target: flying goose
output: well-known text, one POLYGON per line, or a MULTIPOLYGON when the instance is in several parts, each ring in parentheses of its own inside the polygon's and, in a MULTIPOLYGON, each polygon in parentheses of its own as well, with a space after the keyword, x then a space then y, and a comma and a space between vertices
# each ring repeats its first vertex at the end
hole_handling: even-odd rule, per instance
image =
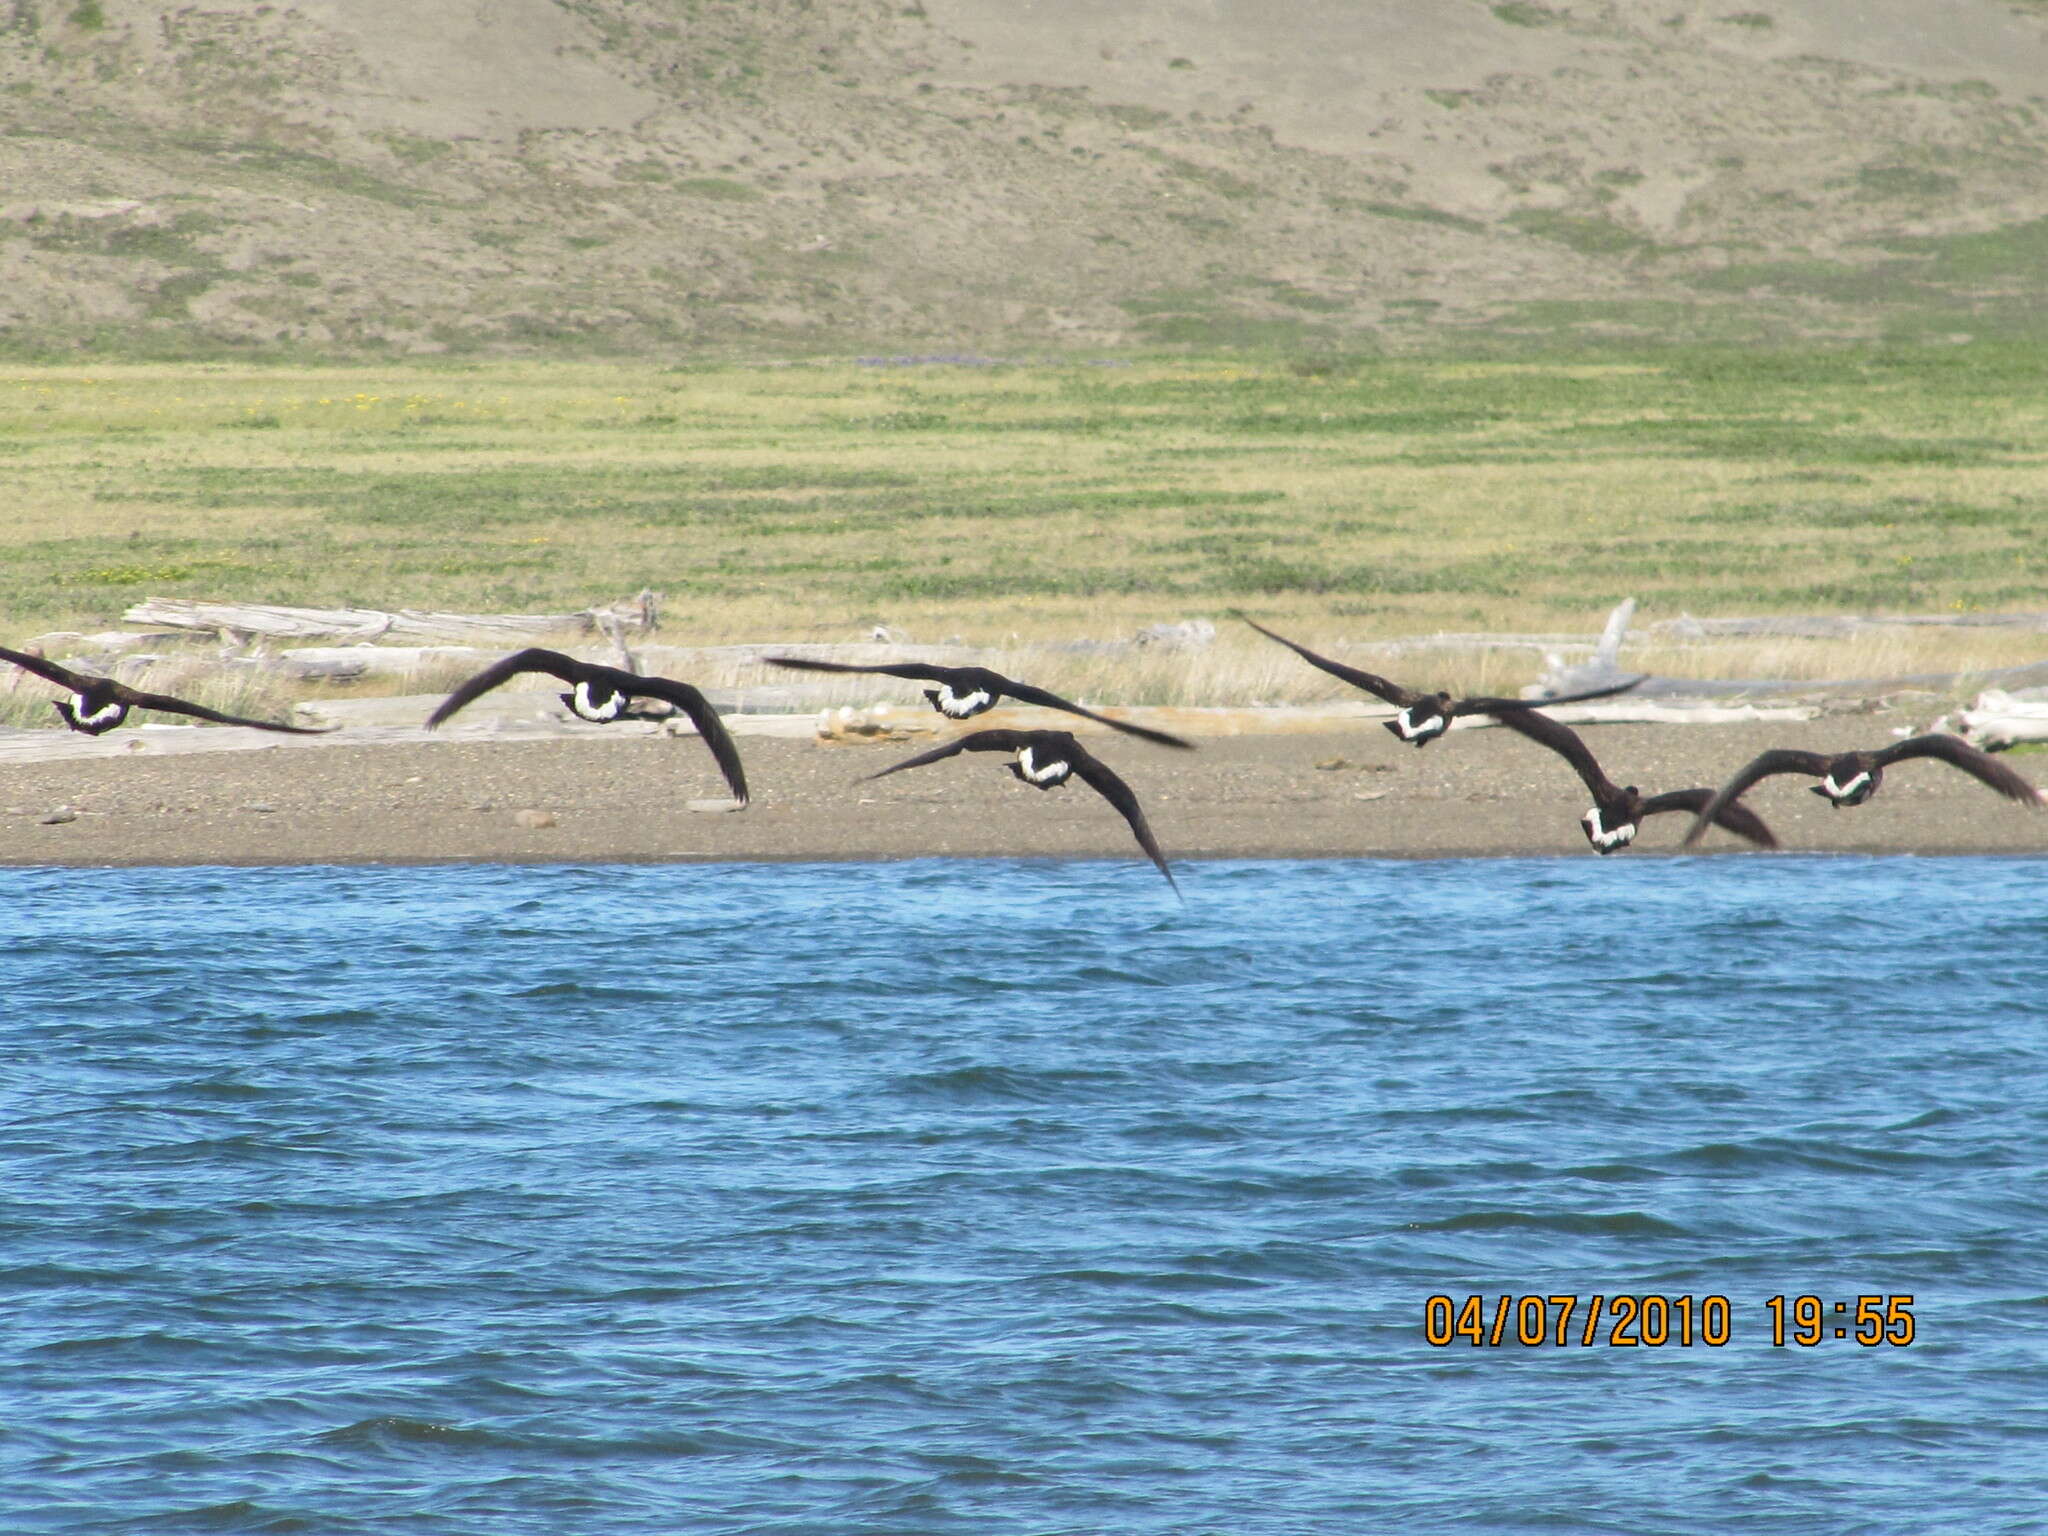
POLYGON ((832 673, 871 673, 934 683, 936 687, 922 690, 933 708, 953 720, 964 720, 993 708, 1005 695, 1019 702, 1068 712, 1162 746, 1191 750, 1195 744, 1171 734, 1111 719, 1036 687, 1015 681, 989 669, 977 667, 952 667, 926 663, 907 663, 867 666, 771 655, 763 660, 785 668, 832 673))
POLYGON ((1007 768, 1020 782, 1049 791, 1076 775, 1124 815, 1138 843, 1178 894, 1178 885, 1130 787, 1067 732, 990 729, 973 732, 868 776, 873 779, 918 767, 967 751, 1015 751, 1017 759, 1007 768))
POLYGON ((1777 848, 1777 840, 1760 818, 1741 804, 1713 805, 1715 791, 1702 787, 1643 797, 1635 786, 1617 787, 1608 779, 1579 735, 1566 725, 1527 709, 1499 713, 1500 724, 1552 749, 1568 761, 1594 796, 1595 804, 1580 820, 1589 843, 1602 855, 1613 853, 1632 843, 1645 817, 1676 811, 1692 811, 1765 848, 1777 848))
POLYGON ((269 731, 298 734, 325 734, 334 727, 309 727, 231 715, 167 695, 144 692, 110 679, 75 672, 43 658, 0 647, 0 661, 8 662, 71 691, 71 699, 51 702, 70 729, 96 737, 122 724, 132 710, 145 709, 181 714, 222 724, 246 726, 269 731))
POLYGON ((1420 749, 1447 731, 1453 719, 1467 715, 1487 715, 1504 719, 1506 713, 1605 697, 1627 691, 1642 682, 1641 676, 1618 684, 1545 699, 1513 699, 1478 697, 1455 700, 1448 692, 1422 693, 1319 655, 1239 614, 1250 627, 1292 650, 1314 666, 1401 709, 1395 719, 1381 723, 1399 739, 1420 749))
POLYGON ((1935 732, 1909 738, 1882 749, 1829 755, 1794 749, 1768 750, 1754 759, 1723 786, 1700 812, 1684 842, 1690 847, 1714 816, 1736 803, 1746 791, 1764 777, 1793 772, 1821 779, 1809 788, 1836 808, 1858 807, 1878 791, 1887 765, 1913 758, 1936 758, 1964 771, 2007 798, 2039 808, 2045 803, 2039 790, 2012 769, 1956 735, 1935 732))
POLYGON ((430 715, 425 726, 432 730, 477 698, 521 673, 538 672, 551 675, 572 686, 558 697, 579 718, 596 724, 649 716, 633 715, 628 706, 632 697, 653 697, 669 702, 687 714, 710 749, 736 801, 744 805, 749 799, 743 768, 734 741, 711 704, 697 688, 668 678, 643 676, 620 669, 583 662, 565 654, 542 648, 527 648, 503 658, 459 685, 430 715))

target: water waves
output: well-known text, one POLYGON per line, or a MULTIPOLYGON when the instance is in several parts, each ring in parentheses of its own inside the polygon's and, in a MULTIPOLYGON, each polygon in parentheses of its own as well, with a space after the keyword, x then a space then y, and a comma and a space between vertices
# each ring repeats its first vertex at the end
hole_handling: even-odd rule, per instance
POLYGON ((1891 1530, 1909 1506, 1973 1531, 2026 1530, 2046 1499, 2048 1120, 2048 867, 2034 861, 1791 859, 1187 865, 1182 910, 1105 864, 924 862, 877 866, 50 871, 0 873, 0 899, 66 941, 0 953, 0 1527, 11 1532, 744 1533, 1488 1531, 1891 1530), (1515 1297, 1726 1296, 1733 1337, 1716 1347, 1429 1343, 1425 1300, 1515 1297), (1913 1296, 1913 1345, 1773 1344, 1769 1297, 1913 1296))

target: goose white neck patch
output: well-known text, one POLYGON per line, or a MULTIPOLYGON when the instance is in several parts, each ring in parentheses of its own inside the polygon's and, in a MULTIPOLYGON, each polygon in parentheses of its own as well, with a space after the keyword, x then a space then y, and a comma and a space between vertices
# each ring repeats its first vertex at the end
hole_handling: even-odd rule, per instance
POLYGON ((1397 732, 1403 740, 1410 741, 1427 738, 1442 733, 1448 726, 1448 719, 1441 714, 1433 714, 1419 721, 1415 718, 1413 706, 1400 712, 1396 719, 1397 732))
POLYGON ((995 701, 985 689, 978 689, 963 695, 956 695, 948 684, 940 684, 934 692, 934 700, 941 712, 953 718, 964 718, 990 707, 995 701))
POLYGON ((572 710, 583 718, 595 722, 607 722, 616 718, 622 711, 626 703, 625 695, 616 692, 608 694, 602 703, 594 702, 588 682, 577 682, 571 698, 572 710))
POLYGON ((1845 783, 1838 785, 1831 772, 1823 781, 1823 788, 1831 798, 1844 799, 1854 794, 1870 780, 1870 773, 1866 770, 1853 776, 1845 783))
POLYGON ((1626 823, 1610 831, 1605 826, 1600 808, 1596 807, 1585 813, 1582 821, 1590 841, 1596 846, 1604 850, 1627 844, 1633 840, 1637 827, 1635 823, 1626 823))
POLYGON ((97 725, 120 720, 126 712, 126 706, 118 701, 110 701, 96 710, 89 711, 87 707, 88 701, 84 695, 74 694, 72 701, 74 716, 83 725, 97 725))
POLYGON ((1042 765, 1038 764, 1035 758, 1035 747, 1026 746, 1018 750, 1018 763, 1026 777, 1035 783, 1050 783, 1065 778, 1071 770, 1071 764, 1064 759, 1055 759, 1042 765))

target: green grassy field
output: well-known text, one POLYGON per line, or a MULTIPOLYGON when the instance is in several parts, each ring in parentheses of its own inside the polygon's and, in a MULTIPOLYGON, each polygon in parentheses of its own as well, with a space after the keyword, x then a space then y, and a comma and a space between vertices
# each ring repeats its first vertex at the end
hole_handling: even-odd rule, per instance
MULTIPOLYGON (((664 638, 677 642, 854 638, 885 622, 919 639, 980 642, 1125 636, 1141 624, 1245 610, 1314 641, 1460 630, 1595 630, 1613 602, 1634 595, 1642 615, 2048 609, 2048 363, 2036 349, 1976 344, 1886 351, 1688 352, 1518 362, 1158 360, 1119 365, 653 367, 547 363, 324 369, 188 365, 25 368, 0 377, 0 642, 56 628, 107 629, 142 596, 509 612, 568 611, 651 587, 666 593, 664 638)), ((1942 632, 1925 645, 1972 666, 2031 659, 2039 646, 1942 632)), ((1902 651, 1886 660, 1908 668, 1940 657, 1902 651)))

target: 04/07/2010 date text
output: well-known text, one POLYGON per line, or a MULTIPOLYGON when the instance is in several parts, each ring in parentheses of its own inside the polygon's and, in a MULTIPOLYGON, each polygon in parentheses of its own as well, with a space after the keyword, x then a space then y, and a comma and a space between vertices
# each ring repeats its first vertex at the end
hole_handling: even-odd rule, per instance
MULTIPOLYGON (((1429 1296, 1424 1303, 1424 1336, 1430 1346, 1621 1347, 1723 1347, 1734 1337, 1734 1308, 1727 1295, 1611 1295, 1589 1294, 1429 1296)), ((1867 1347, 1906 1346, 1916 1339, 1912 1294, 1862 1295, 1835 1301, 1809 1295, 1775 1295, 1760 1303, 1773 1347, 1809 1347, 1834 1339, 1867 1347)))

